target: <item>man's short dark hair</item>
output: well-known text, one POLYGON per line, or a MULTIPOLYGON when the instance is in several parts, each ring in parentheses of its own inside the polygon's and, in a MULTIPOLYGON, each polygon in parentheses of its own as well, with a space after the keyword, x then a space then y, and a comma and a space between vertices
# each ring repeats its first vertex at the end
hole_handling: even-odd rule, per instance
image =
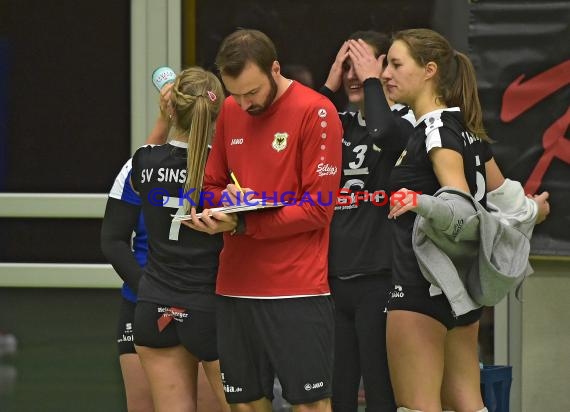
POLYGON ((215 62, 220 74, 232 77, 238 77, 241 73, 248 62, 254 63, 264 72, 269 74, 272 68, 273 62, 277 60, 277 54, 275 46, 269 37, 260 31, 251 29, 244 29, 242 28, 235 31, 224 39, 217 54, 215 62))

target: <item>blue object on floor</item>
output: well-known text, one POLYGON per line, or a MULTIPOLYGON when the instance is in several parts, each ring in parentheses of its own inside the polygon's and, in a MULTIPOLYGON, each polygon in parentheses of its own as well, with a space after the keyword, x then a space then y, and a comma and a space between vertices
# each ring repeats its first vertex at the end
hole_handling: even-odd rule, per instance
POLYGON ((509 412, 510 390, 512 379, 512 366, 484 365, 481 371, 481 391, 484 403, 489 412, 509 412))

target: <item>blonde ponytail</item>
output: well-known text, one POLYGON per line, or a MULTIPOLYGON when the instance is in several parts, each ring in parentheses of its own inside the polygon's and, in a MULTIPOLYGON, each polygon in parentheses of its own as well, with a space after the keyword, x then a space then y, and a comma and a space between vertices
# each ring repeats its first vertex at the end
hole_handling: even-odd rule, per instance
MULTIPOLYGON (((206 162, 208 145, 211 141, 213 135, 216 119, 224 99, 223 89, 219 80, 214 74, 199 67, 192 67, 183 71, 178 75, 173 87, 171 98, 175 113, 175 127, 178 133, 185 133, 188 137, 187 175, 184 187, 185 193, 192 190, 190 197, 195 205, 200 203, 204 172, 206 162)), ((187 203, 186 210, 190 209, 191 204, 187 203)))

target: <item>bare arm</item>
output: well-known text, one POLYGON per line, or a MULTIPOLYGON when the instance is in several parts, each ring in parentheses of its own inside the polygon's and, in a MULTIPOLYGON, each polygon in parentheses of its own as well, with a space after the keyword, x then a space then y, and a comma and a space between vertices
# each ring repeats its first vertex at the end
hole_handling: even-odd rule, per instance
POLYGON ((169 128, 169 120, 172 114, 172 110, 170 100, 172 84, 171 82, 163 87, 160 93, 160 113, 151 132, 147 138, 145 144, 158 144, 156 145, 164 144, 167 140, 169 128))
POLYGON ((160 145, 165 143, 167 139, 168 131, 168 121, 163 118, 162 115, 159 115, 152 130, 146 139, 145 144, 153 144, 160 145))
POLYGON ((489 192, 494 190, 501 186, 505 180, 505 179, 494 158, 492 158, 485 163, 486 181, 486 191, 489 192))
POLYGON ((342 84, 343 63, 348 56, 348 42, 344 42, 339 50, 330 70, 326 81, 324 85, 326 87, 333 92, 337 92, 340 88, 342 84))
POLYGON ((463 164, 463 159, 460 153, 450 149, 440 148, 434 148, 429 152, 429 156, 432 162, 435 174, 442 188, 444 186, 450 187, 458 189, 468 193, 470 192, 469 187, 465 178, 465 174, 463 164))

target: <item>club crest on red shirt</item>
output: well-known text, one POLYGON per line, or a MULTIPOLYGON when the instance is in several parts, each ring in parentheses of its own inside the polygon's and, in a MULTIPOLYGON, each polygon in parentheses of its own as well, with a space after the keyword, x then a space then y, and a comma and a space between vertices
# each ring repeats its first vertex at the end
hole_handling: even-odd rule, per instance
POLYGON ((287 146, 288 133, 275 133, 273 142, 272 143, 272 148, 278 152, 283 151, 287 146))

